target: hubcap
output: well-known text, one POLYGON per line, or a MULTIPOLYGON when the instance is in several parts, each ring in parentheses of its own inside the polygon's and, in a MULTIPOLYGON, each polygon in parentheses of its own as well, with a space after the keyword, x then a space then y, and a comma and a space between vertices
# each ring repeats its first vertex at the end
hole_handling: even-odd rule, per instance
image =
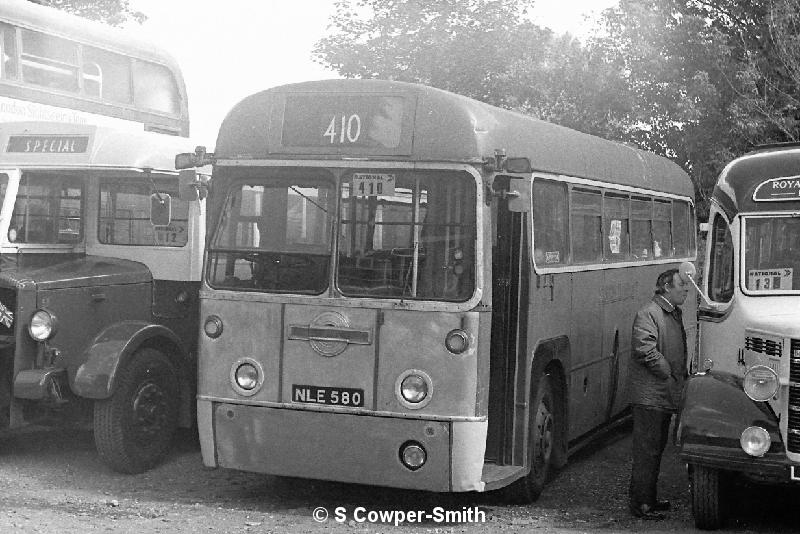
POLYGON ((549 462, 553 446, 553 419, 552 414, 547 406, 541 401, 537 411, 535 422, 536 428, 535 445, 535 449, 537 464, 542 466, 549 462))
POLYGON ((144 382, 139 388, 133 398, 133 426, 142 438, 150 440, 155 437, 167 427, 167 422, 169 411, 169 402, 167 396, 161 387, 152 382, 144 382))

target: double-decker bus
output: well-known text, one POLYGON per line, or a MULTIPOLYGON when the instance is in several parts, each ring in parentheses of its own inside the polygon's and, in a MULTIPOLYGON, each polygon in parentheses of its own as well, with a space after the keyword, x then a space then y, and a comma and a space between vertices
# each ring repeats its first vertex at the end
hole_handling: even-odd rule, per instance
POLYGON ((3 0, 0 4, 0 121, 38 120, 102 125, 111 127, 144 130, 182 136, 189 136, 188 104, 185 85, 179 66, 168 53, 146 41, 136 38, 130 33, 25 0, 3 0))
MULTIPOLYGON (((728 499, 736 478, 779 485, 800 482, 800 145, 781 145, 761 148, 730 162, 722 172, 712 194, 702 287, 704 297, 698 311, 700 343, 695 375, 687 383, 679 431, 680 456, 688 463, 695 523, 700 529, 720 528, 730 510, 728 499)), ((758 485, 750 485, 748 491, 758 492, 758 485)))
POLYGON ((142 471, 158 463, 167 453, 177 427, 193 427, 196 366, 195 353, 198 325, 198 295, 205 230, 204 207, 194 170, 179 174, 174 168, 174 150, 190 149, 189 139, 96 126, 40 122, 18 123, 0 123, 0 403, 0 429, 12 429, 28 424, 93 424, 96 445, 101 457, 114 469, 129 473, 142 471))
POLYGON ((652 297, 657 274, 695 256, 693 187, 686 173, 667 159, 425 86, 377 80, 334 80, 285 85, 252 95, 235 106, 221 125, 215 153, 180 154, 176 168, 213 162, 213 187, 209 201, 209 230, 200 299, 198 422, 204 464, 255 472, 446 492, 508 488, 508 497, 521 502, 538 498, 549 472, 565 464, 569 452, 622 415, 627 405, 627 369, 633 313, 652 297))

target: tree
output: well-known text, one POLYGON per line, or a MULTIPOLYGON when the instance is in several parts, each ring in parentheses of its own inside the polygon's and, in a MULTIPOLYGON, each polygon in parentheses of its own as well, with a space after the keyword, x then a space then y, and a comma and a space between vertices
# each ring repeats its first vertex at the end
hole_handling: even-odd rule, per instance
MULTIPOLYGON (((722 167, 733 158, 757 144, 797 139, 794 115, 798 103, 794 95, 798 80, 791 77, 775 41, 774 0, 621 0, 618 6, 604 13, 604 33, 588 44, 605 62, 619 64, 629 93, 633 96, 634 108, 628 123, 630 139, 641 147, 672 157, 692 175, 702 208, 722 167)), ((777 0, 797 4, 796 0, 777 0)))
POLYGON ((143 13, 132 9, 129 0, 29 0, 35 3, 66 11, 85 18, 106 23, 112 26, 119 26, 130 19, 141 24, 148 18, 143 13))
POLYGON ((332 33, 316 43, 314 53, 316 60, 346 77, 381 78, 420 83, 462 94, 494 105, 512 109, 589 132, 607 136, 617 136, 621 126, 610 116, 625 115, 622 110, 630 106, 619 86, 617 74, 588 55, 578 41, 568 35, 558 36, 548 29, 533 24, 526 15, 534 0, 410 0, 402 2, 391 0, 338 0, 331 22, 332 33))

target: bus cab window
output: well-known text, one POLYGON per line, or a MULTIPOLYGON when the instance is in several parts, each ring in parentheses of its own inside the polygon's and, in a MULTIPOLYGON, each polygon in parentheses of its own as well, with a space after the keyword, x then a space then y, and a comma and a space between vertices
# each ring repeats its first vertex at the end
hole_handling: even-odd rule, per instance
POLYGON ((755 291, 795 290, 800 289, 800 220, 792 217, 761 218, 747 217, 746 221, 745 252, 745 271, 743 277, 748 290, 755 291))
POLYGON ((54 244, 59 243, 74 243, 80 241, 82 234, 82 190, 78 178, 47 175, 24 175, 20 184, 10 226, 9 237, 14 236, 13 242, 22 243, 54 244))
POLYGON ((734 286, 734 255, 732 239, 729 227, 721 215, 717 214, 714 219, 711 238, 711 252, 709 272, 709 294, 712 300, 719 302, 729 302, 733 296, 734 286))
POLYGON ((468 177, 447 178, 424 174, 396 173, 392 191, 387 194, 363 195, 358 191, 352 192, 352 182, 344 183, 342 189, 342 216, 340 233, 338 285, 343 294, 350 296, 365 296, 454 300, 465 300, 472 295, 474 283, 475 187, 468 177))

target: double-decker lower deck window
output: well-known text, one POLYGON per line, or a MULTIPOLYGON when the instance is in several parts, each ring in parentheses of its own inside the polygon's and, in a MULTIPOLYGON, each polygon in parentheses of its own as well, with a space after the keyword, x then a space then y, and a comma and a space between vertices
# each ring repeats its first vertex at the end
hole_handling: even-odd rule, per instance
POLYGON ((178 247, 186 245, 188 238, 188 220, 189 202, 178 198, 178 179, 156 179, 152 181, 144 179, 134 180, 130 179, 106 179, 100 183, 100 204, 98 226, 98 239, 100 243, 122 245, 152 245, 178 247), (151 221, 151 197, 156 191, 160 194, 170 196, 171 212, 171 220, 169 225, 161 226, 154 226, 151 221))
POLYGON ((465 173, 439 171, 421 172, 383 171, 377 172, 354 172, 342 180, 337 285, 343 295, 359 297, 378 297, 464 301, 472 295, 474 288, 475 240, 475 183, 473 178, 465 173))
POLYGON ((68 175, 43 173, 24 173, 21 179, 9 229, 9 240, 18 243, 36 243, 40 244, 75 243, 81 241, 83 228, 83 215, 82 206, 83 194, 81 177, 68 175))

